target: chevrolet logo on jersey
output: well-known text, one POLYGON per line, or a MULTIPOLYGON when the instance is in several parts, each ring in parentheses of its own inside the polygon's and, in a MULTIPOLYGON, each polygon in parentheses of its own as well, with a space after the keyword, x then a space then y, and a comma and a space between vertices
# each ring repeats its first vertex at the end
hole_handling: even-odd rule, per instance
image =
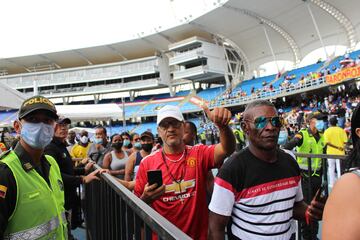
POLYGON ((168 193, 174 192, 175 194, 184 193, 188 190, 187 189, 195 187, 195 179, 191 180, 184 181, 183 179, 180 183, 173 181, 173 183, 169 185, 166 185, 166 187, 165 192, 168 193))

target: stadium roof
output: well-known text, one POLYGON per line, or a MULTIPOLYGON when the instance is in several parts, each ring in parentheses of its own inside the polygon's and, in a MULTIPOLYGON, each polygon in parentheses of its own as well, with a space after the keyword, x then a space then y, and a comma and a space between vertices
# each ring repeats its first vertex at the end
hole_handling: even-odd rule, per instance
MULTIPOLYGON (((0 58, 0 72, 11 74, 30 72, 35 68, 40 69, 48 64, 56 68, 63 68, 74 67, 128 60, 149 56, 153 56, 157 52, 167 52, 169 44, 194 36, 198 36, 208 39, 212 39, 212 34, 222 36, 239 46, 251 70, 262 64, 273 60, 264 29, 265 28, 277 59, 298 62, 309 53, 321 46, 316 30, 306 4, 310 6, 317 23, 325 45, 344 45, 350 49, 355 47, 360 38, 360 16, 357 12, 360 8, 360 0, 346 0, 342 1, 330 0, 325 2, 321 0, 310 0, 306 1, 296 0, 254 0, 250 1, 244 0, 201 0, 207 4, 206 13, 198 12, 192 14, 192 1, 186 1, 188 11, 176 16, 177 21, 174 28, 163 27, 165 28, 155 27, 148 31, 137 33, 135 39, 91 47, 81 48, 57 52, 44 53, 27 56, 6 58, 0 58)), ((154 16, 158 13, 156 9, 148 9, 154 16)), ((177 4, 182 0, 168 0, 173 4, 177 4)), ((32 41, 26 43, 30 49, 32 41)), ((95 28, 93 34, 98 34, 95 28)), ((108 29, 115 33, 114 29, 108 29)))

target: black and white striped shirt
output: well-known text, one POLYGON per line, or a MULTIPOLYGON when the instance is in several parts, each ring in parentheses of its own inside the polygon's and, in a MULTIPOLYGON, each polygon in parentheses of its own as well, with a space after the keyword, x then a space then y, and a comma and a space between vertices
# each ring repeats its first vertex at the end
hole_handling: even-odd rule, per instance
POLYGON ((212 212, 226 216, 232 216, 231 233, 239 239, 289 239, 296 229, 292 218, 294 203, 303 200, 300 178, 300 170, 294 158, 290 155, 282 150, 278 150, 278 157, 276 162, 272 163, 265 162, 255 157, 248 149, 244 150, 232 156, 221 168, 218 175, 215 180, 214 190, 209 208, 212 212))

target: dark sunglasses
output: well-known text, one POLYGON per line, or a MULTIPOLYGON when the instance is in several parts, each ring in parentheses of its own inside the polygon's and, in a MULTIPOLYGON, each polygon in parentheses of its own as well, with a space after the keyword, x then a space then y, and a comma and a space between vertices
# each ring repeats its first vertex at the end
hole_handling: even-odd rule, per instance
POLYGON ((178 128, 184 123, 180 121, 175 120, 177 121, 164 121, 160 122, 159 127, 164 130, 169 128, 170 126, 170 125, 175 128, 178 128))
POLYGON ((268 123, 269 122, 275 127, 281 127, 283 124, 283 120, 282 118, 278 116, 272 117, 267 117, 269 118, 262 116, 255 118, 253 122, 249 120, 243 120, 246 121, 254 123, 256 129, 261 129, 265 127, 268 123))

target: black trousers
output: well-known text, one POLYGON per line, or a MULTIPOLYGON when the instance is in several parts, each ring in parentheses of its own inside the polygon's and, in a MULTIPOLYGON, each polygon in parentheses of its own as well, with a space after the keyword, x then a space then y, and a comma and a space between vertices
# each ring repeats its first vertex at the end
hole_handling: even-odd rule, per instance
MULTIPOLYGON (((307 172, 303 172, 301 182, 302 180, 302 188, 304 199, 304 201, 308 204, 310 204, 312 199, 313 199, 317 191, 321 186, 322 182, 322 175, 307 177, 307 172), (310 195, 309 186, 309 180, 311 183, 311 193, 310 195)), ((310 225, 307 225, 305 221, 301 221, 300 223, 301 227, 301 232, 303 239, 308 240, 310 240, 317 239, 317 235, 319 227, 319 225, 317 221, 313 221, 310 225)))

